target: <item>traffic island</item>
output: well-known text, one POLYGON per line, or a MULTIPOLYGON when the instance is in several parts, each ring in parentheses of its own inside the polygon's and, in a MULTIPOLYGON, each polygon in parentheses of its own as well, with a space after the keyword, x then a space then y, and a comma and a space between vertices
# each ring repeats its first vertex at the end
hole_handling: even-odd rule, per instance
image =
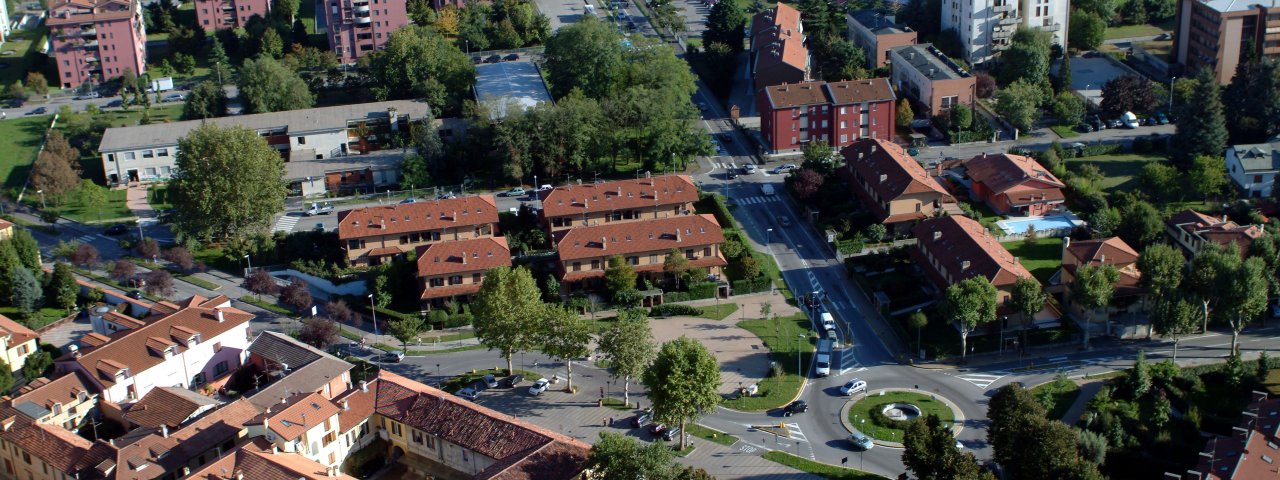
POLYGON ((905 431, 912 420, 921 416, 936 415, 945 423, 953 424, 953 434, 958 435, 962 429, 964 419, 963 414, 953 402, 937 394, 914 389, 883 389, 851 400, 844 405, 840 417, 846 429, 853 433, 861 433, 872 439, 875 444, 892 448, 903 448, 902 442, 905 431))

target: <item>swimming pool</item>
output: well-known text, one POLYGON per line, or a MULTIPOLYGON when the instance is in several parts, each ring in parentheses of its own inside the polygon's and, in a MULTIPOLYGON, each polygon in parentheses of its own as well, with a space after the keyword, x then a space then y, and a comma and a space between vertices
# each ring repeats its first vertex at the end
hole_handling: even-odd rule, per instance
POLYGON ((1024 234, 1029 226, 1033 226, 1036 232, 1043 232, 1062 229, 1071 229, 1078 225, 1084 225, 1083 221, 1077 219, 1074 215, 1066 214, 1058 214, 1044 217, 1012 219, 998 221, 997 225, 1001 227, 1007 234, 1024 234))

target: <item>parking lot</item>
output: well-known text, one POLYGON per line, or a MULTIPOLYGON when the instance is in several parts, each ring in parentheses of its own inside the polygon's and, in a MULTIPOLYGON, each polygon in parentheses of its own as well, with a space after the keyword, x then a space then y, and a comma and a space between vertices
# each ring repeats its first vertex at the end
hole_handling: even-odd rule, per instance
POLYGON ((1095 105, 1100 105, 1102 98, 1102 87, 1107 81, 1131 73, 1105 56, 1094 56, 1092 57, 1075 57, 1071 58, 1072 76, 1072 89, 1084 96, 1086 100, 1095 105))
MULTIPOLYGON (((586 3, 582 0, 534 0, 540 12, 549 18, 551 28, 553 32, 559 29, 561 26, 579 21, 584 13, 586 3)), ((594 3, 598 2, 598 0, 591 2, 594 3)))

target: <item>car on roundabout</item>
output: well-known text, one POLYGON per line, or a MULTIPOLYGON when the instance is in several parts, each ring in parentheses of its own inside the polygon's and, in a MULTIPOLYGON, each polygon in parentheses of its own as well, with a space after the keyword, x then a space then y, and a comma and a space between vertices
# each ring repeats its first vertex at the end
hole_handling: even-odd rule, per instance
POLYGON ((862 392, 866 392, 867 388, 867 382, 858 378, 853 378, 840 387, 840 391, 842 395, 851 395, 862 392))
POLYGON ((798 400, 793 402, 785 407, 783 413, 783 417, 789 417, 794 415, 794 414, 807 412, 808 408, 807 402, 802 400, 798 400))
POLYGON ((857 449, 864 451, 870 450, 875 446, 871 438, 863 434, 855 432, 849 438, 850 443, 857 449))

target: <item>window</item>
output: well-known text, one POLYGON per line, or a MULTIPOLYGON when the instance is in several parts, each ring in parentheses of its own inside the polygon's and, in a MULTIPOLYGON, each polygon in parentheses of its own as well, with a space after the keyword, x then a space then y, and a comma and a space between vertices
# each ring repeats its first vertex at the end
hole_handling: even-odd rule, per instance
POLYGON ((707 246, 709 247, 704 247, 702 256, 711 256, 711 247, 707 246))
POLYGON ((591 264, 591 268, 592 270, 596 270, 600 268, 600 260, 592 260, 591 264))
POLYGON ((126 160, 135 160, 137 155, 133 152, 125 152, 123 155, 123 159, 126 160))
POLYGON ((1262 182, 1262 175, 1255 175, 1253 180, 1255 183, 1262 182))
POLYGON ((686 258, 690 260, 694 260, 696 258, 694 254, 694 250, 692 249, 687 249, 686 248, 685 253, 686 258))
POLYGON ((472 283, 474 284, 478 284, 482 283, 482 274, 478 273, 473 273, 472 276, 472 283))
POLYGON ((304 136, 299 136, 298 139, 298 144, 301 145, 305 145, 306 143, 306 137, 304 136))
POLYGON ((423 434, 416 429, 412 431, 412 441, 420 445, 425 443, 423 434))
POLYGON ((401 426, 398 422, 391 421, 391 425, 392 427, 391 429, 393 434, 397 436, 402 436, 401 426))
POLYGON ((215 365, 215 375, 221 375, 229 370, 228 363, 227 361, 222 361, 215 365))
POLYGON ((28 347, 25 343, 18 348, 18 351, 19 355, 26 355, 28 352, 28 347))
POLYGON ((146 159, 147 158, 153 158, 154 156, 154 151, 152 150, 145 150, 143 151, 142 152, 142 158, 146 159))
POLYGON ((165 157, 169 156, 168 151, 168 149, 167 149, 161 148, 163 149, 158 149, 156 152, 157 156, 160 156, 165 157))
POLYGON ((462 283, 462 278, 459 274, 454 276, 450 276, 449 279, 449 284, 452 285, 457 285, 462 283))
POLYGON ((633 266, 638 265, 638 257, 636 256, 631 256, 627 258, 627 262, 631 265, 633 266))
POLYGON ((576 272, 580 271, 581 266, 581 262, 574 262, 572 266, 572 271, 576 272))
POLYGON ((403 235, 399 237, 399 242, 401 245, 408 244, 409 242, 409 236, 407 235, 403 235))
POLYGON ((361 248, 360 244, 362 244, 360 240, 353 239, 348 241, 348 248, 351 249, 357 249, 361 248))

